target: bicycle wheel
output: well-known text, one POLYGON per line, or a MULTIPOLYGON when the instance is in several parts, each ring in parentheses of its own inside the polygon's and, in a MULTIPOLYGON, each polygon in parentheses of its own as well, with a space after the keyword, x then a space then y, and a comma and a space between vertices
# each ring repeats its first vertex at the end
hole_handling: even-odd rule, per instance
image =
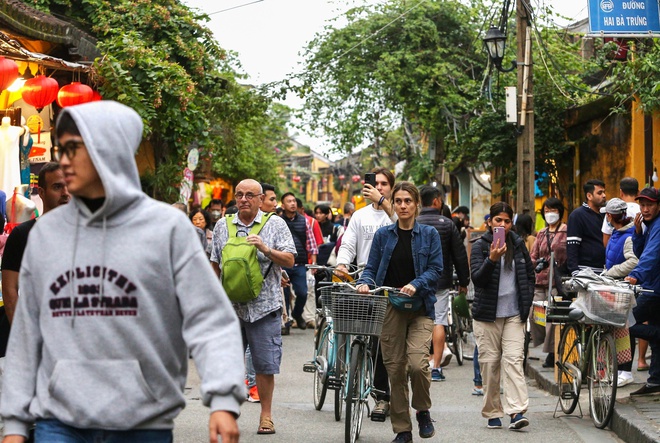
POLYGON ((571 414, 575 409, 578 404, 581 386, 581 375, 580 366, 582 359, 582 345, 580 337, 580 330, 577 324, 566 324, 563 329, 558 347, 558 353, 557 358, 559 362, 559 400, 562 411, 566 414, 571 414))
POLYGON ((329 356, 329 351, 330 343, 333 339, 334 334, 331 328, 326 326, 325 318, 318 329, 316 349, 316 370, 314 380, 314 405, 316 409, 320 411, 324 404, 328 388, 329 356))
POLYGON ((459 366, 462 366, 464 361, 463 352, 463 346, 465 338, 464 319, 456 314, 454 320, 455 325, 454 340, 452 344, 452 351, 456 357, 457 362, 459 366))
POLYGON ((365 377, 364 372, 366 370, 364 358, 365 356, 364 344, 358 342, 353 344, 351 350, 351 355, 346 402, 345 443, 355 443, 359 435, 362 422, 362 417, 364 406, 363 398, 365 377))
POLYGON ((339 382, 339 386, 335 389, 334 408, 335 420, 340 422, 343 410, 343 395, 346 381, 345 378, 346 374, 344 361, 345 357, 345 346, 346 340, 344 335, 335 334, 336 355, 335 360, 335 373, 334 375, 339 382))
POLYGON ((606 427, 610 420, 614 409, 616 398, 618 369, 618 365, 614 339, 612 334, 599 329, 593 333, 592 339, 589 367, 589 394, 590 414, 594 423, 597 428, 602 429, 606 427))

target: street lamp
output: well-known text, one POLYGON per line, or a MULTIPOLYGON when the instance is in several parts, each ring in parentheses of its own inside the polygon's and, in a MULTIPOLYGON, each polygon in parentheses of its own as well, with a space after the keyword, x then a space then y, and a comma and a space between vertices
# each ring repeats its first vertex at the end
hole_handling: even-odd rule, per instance
POLYGON ((504 55, 506 36, 498 27, 491 26, 483 40, 486 46, 490 58, 497 69, 502 72, 512 72, 517 66, 517 62, 513 60, 511 68, 507 69, 502 68, 502 62, 504 55))

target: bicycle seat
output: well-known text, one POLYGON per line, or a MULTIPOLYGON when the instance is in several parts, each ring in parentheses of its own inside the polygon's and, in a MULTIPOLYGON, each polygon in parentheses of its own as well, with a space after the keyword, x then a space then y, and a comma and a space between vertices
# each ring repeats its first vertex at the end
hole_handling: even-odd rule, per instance
POLYGON ((581 309, 577 308, 572 308, 568 314, 569 319, 575 321, 577 321, 584 317, 584 313, 581 309))

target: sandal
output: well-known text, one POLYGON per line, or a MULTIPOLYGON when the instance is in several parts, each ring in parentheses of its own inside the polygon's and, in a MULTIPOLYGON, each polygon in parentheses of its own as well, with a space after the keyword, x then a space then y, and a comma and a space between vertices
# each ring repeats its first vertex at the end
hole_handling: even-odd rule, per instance
POLYGON ((259 428, 258 429, 257 434, 275 434, 275 431, 273 422, 271 418, 269 417, 262 417, 260 420, 259 428))
POLYGON ((649 369, 649 365, 638 365, 637 371, 648 371, 649 369))

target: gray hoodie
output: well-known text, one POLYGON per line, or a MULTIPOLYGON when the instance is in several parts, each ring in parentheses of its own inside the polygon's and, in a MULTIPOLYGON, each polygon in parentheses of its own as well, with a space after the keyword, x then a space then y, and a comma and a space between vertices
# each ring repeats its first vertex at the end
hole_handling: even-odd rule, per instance
POLYGON ((29 423, 39 418, 55 418, 73 427, 115 430, 173 428, 173 421, 185 404, 183 393, 187 374, 187 345, 190 349, 202 380, 201 390, 204 404, 212 409, 239 412, 240 403, 245 399, 243 352, 238 319, 205 254, 188 218, 179 210, 150 198, 142 192, 134 156, 142 137, 142 120, 132 109, 114 102, 103 101, 65 108, 76 123, 107 193, 103 206, 93 213, 75 195, 70 204, 56 208, 40 218, 31 232, 20 271, 20 295, 7 353, 0 408, 5 424, 5 434, 27 435, 29 423))

